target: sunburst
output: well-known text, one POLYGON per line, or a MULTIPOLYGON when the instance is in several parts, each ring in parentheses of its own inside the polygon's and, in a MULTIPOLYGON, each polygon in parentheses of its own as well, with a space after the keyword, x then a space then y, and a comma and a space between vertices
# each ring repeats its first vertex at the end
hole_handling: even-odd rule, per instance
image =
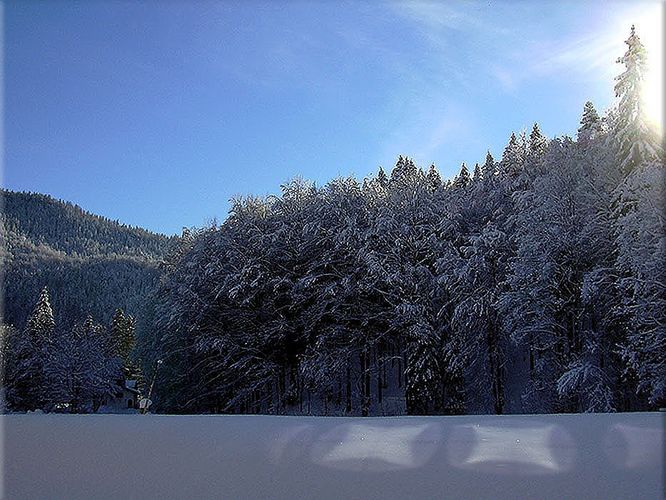
POLYGON ((663 18, 662 5, 658 8, 647 12, 635 21, 636 31, 647 52, 647 69, 643 85, 643 107, 646 119, 661 135, 663 131, 663 56, 663 18))

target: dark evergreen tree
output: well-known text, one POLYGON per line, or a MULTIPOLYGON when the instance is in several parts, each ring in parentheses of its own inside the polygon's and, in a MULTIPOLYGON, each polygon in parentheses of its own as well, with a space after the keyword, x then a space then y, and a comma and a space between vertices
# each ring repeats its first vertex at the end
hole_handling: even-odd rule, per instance
POLYGON ((431 189, 436 190, 441 188, 442 184, 441 177, 434 164, 430 165, 426 178, 429 185, 431 189))
POLYGON ((592 102, 588 101, 585 104, 578 131, 578 142, 582 145, 587 145, 601 133, 603 128, 601 120, 592 102))
POLYGON ((541 158, 545 154, 548 142, 544 135, 542 134, 540 129, 537 123, 535 123, 530 134, 529 141, 529 156, 533 158, 537 159, 541 158))
POLYGON ((42 409, 49 399, 49 389, 45 372, 54 340, 55 323, 48 290, 45 286, 41 292, 21 337, 14 346, 15 352, 15 373, 13 377, 14 385, 9 404, 14 410, 29 410, 42 409))
POLYGON ((471 184, 471 178, 468 170, 464 162, 461 167, 460 171, 458 175, 454 180, 452 186, 455 189, 463 189, 471 184))

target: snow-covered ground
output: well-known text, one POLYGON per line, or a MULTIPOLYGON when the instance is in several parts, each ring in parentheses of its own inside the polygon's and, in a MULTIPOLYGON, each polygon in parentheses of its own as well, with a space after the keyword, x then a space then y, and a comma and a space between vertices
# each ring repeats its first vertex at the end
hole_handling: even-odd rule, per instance
POLYGON ((172 498, 273 499, 417 499, 468 498, 472 499, 565 498, 661 498, 663 490, 665 412, 628 414, 361 418, 284 417, 253 416, 61 415, 4 415, 4 499, 172 498))

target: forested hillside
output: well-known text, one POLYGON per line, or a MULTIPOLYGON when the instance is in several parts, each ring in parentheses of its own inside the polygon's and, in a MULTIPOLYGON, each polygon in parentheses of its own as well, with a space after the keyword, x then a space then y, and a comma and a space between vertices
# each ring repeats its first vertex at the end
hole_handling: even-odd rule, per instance
POLYGON ((35 193, 22 193, 3 190, 1 194, 3 203, 2 214, 2 263, 5 276, 4 299, 4 322, 23 327, 43 287, 47 286, 51 292, 56 322, 65 328, 83 320, 90 314, 98 321, 108 322, 117 306, 136 315, 145 296, 152 288, 157 275, 157 265, 172 243, 172 239, 88 213, 78 206, 35 193))
POLYGON ((545 138, 536 124, 529 133, 513 134, 498 161, 489 154, 470 171, 464 164, 456 178, 443 183, 434 165, 424 170, 402 156, 388 176, 382 170, 368 179, 337 178, 321 188, 300 179, 284 184, 281 196, 236 199, 226 223, 186 236, 170 259, 151 307, 152 326, 142 331, 141 348, 153 374, 159 365, 156 387, 162 412, 252 412, 356 415, 600 411, 636 410, 663 405, 666 394, 666 301, 663 151, 661 141, 644 118, 641 91, 645 52, 633 28, 615 86, 618 104, 601 118, 591 103, 585 104, 577 137, 545 138))

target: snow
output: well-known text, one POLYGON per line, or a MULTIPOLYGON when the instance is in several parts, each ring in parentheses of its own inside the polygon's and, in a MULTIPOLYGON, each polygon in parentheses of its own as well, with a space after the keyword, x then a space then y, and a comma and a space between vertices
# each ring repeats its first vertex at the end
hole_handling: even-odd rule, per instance
POLYGON ((280 499, 309 498, 323 499, 482 498, 506 499, 525 498, 659 498, 663 492, 664 428, 666 413, 635 413, 631 414, 358 418, 246 416, 78 415, 4 415, 2 419, 5 441, 4 498, 88 499, 93 498, 179 498, 280 499))

